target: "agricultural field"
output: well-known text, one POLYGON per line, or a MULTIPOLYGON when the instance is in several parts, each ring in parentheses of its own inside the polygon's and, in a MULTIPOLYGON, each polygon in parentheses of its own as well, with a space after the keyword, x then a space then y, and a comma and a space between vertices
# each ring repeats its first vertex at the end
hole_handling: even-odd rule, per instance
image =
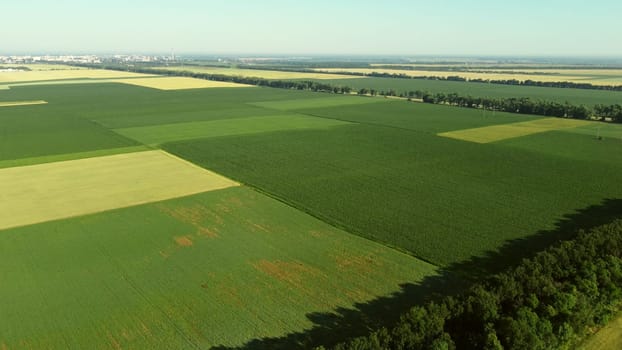
POLYGON ((433 266, 375 243, 346 233, 254 191, 243 187, 210 192, 172 200, 2 231, 0 237, 0 249, 3 259, 0 275, 4 282, 0 290, 0 348, 22 348, 44 349, 67 348, 149 349, 158 348, 209 348, 215 346, 240 346, 253 339, 281 336, 313 327, 316 323, 306 315, 313 313, 327 317, 338 308, 353 308, 354 303, 363 303, 401 290, 400 285, 413 284, 437 272, 433 266))
MULTIPOLYGON (((298 113, 352 122, 354 124, 324 131, 295 131, 178 142, 163 145, 166 150, 239 181, 273 194, 291 204, 350 231, 407 251, 416 256, 442 266, 449 266, 476 256, 485 256, 509 241, 555 230, 556 224, 566 216, 621 194, 614 180, 621 169, 620 154, 611 151, 611 145, 622 147, 618 139, 600 143, 593 135, 575 133, 568 138, 587 147, 582 154, 591 153, 593 158, 609 159, 609 162, 594 162, 581 156, 575 159, 571 153, 561 156, 546 149, 511 147, 495 142, 485 145, 437 136, 437 133, 523 121, 524 116, 503 114, 486 115, 479 111, 379 99, 379 103, 314 109, 301 107, 298 113)), ((536 141, 546 143, 547 131, 537 135, 536 141)))
POLYGON ((622 128, 592 121, 569 125, 566 120, 373 98, 256 87, 208 87, 170 90, 140 84, 169 78, 130 78, 134 85, 112 79, 98 82, 14 86, 0 92, 0 124, 0 246, 0 278, 7 283, 0 285, 0 348, 201 348, 264 345, 269 348, 299 349, 366 333, 368 329, 395 321, 399 313, 435 292, 453 293, 465 278, 475 278, 478 268, 503 267, 539 248, 538 243, 515 245, 542 236, 556 237, 562 224, 583 225, 575 216, 622 194, 618 179, 622 166, 622 128), (440 136, 444 133, 463 133, 478 130, 503 136, 481 143, 440 136), (47 104, 9 105, 17 102, 43 101, 47 104), (467 263, 474 271, 459 268, 467 263))
POLYGON ((521 81, 529 80, 547 82, 560 82, 587 83, 597 85, 612 85, 610 86, 622 85, 622 70, 615 70, 607 69, 599 70, 595 69, 591 70, 569 69, 517 69, 513 70, 485 69, 476 69, 476 71, 418 70, 391 69, 383 68, 320 68, 315 71, 334 74, 345 73, 359 73, 368 74, 372 73, 397 74, 401 74, 412 77, 418 77, 431 76, 444 78, 454 76, 470 79, 499 80, 509 80, 513 79, 521 81))
POLYGON ((15 227, 71 217, 195 194, 239 185, 234 182, 165 153, 161 151, 147 151, 76 160, 0 169, 0 190, 3 200, 0 206, 0 230, 15 227))
POLYGON ((323 82, 335 85, 352 87, 355 91, 363 88, 384 91, 395 90, 398 94, 418 90, 433 93, 456 93, 467 96, 495 98, 519 98, 526 97, 536 100, 543 100, 561 102, 569 102, 573 104, 581 104, 590 106, 598 104, 604 104, 609 105, 622 103, 622 92, 564 88, 556 88, 525 86, 518 86, 470 82, 442 81, 430 80, 366 77, 359 79, 330 79, 323 82))
POLYGON ((251 87, 248 85, 225 82, 221 82, 198 79, 179 77, 157 77, 159 78, 117 79, 113 81, 115 82, 162 90, 182 90, 189 89, 212 88, 251 87))
POLYGON ((613 320, 603 328, 586 340, 579 348, 579 350, 613 350, 622 348, 622 317, 618 317, 613 320))
POLYGON ((187 72, 235 76, 254 77, 266 79, 282 80, 301 79, 318 79, 322 80, 327 79, 355 79, 360 77, 348 75, 299 72, 289 72, 269 70, 232 68, 224 67, 192 66, 172 66, 168 67, 154 67, 154 68, 180 72, 187 72))

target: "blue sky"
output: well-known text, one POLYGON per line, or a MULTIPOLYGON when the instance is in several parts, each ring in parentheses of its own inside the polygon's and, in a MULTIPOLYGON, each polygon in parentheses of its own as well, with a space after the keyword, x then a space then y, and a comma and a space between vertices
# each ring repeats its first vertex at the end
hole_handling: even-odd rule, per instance
POLYGON ((539 0, 508 1, 474 0, 436 0, 432 1, 402 0, 369 1, 365 0, 316 0, 312 1, 258 0, 217 1, 207 0, 126 0, 89 1, 65 0, 19 0, 2 4, 3 20, 0 24, 0 54, 81 52, 114 53, 162 52, 221 54, 274 54, 447 55, 593 56, 622 56, 622 1, 616 0, 539 0))

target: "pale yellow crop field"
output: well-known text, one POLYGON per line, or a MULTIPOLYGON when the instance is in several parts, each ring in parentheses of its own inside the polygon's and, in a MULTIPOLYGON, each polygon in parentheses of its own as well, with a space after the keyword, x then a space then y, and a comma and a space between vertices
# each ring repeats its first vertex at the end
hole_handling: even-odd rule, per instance
POLYGON ((82 67, 78 67, 60 64, 0 64, 0 67, 7 68, 18 68, 25 67, 33 71, 39 71, 60 70, 84 70, 89 68, 82 67))
POLYGON ((535 120, 508 124, 498 125, 440 133, 439 136, 478 143, 489 143, 549 131, 574 128, 586 125, 590 123, 589 121, 557 118, 544 118, 535 120))
POLYGON ((357 76, 332 74, 315 73, 307 72, 291 72, 266 70, 244 69, 217 67, 182 66, 178 66, 176 67, 167 67, 163 69, 174 71, 187 71, 195 73, 218 74, 232 76, 255 77, 265 79, 285 80, 294 79, 340 79, 361 78, 357 76))
POLYGON ((84 69, 82 70, 53 70, 31 71, 0 72, 0 84, 6 84, 11 85, 11 83, 26 82, 54 80, 89 79, 104 79, 123 78, 146 77, 150 75, 136 73, 97 69, 84 69))
POLYGON ((513 79, 521 81, 529 80, 545 82, 558 82, 563 81, 577 83, 587 83, 597 85, 622 85, 622 70, 618 69, 565 69, 561 68, 549 69, 531 68, 527 69, 492 69, 473 67, 473 71, 451 71, 441 70, 435 71, 433 65, 428 65, 432 70, 412 70, 377 68, 357 68, 353 69, 333 68, 321 68, 315 70, 332 73, 347 72, 369 74, 374 72, 378 73, 395 74, 402 74, 413 77, 419 77, 430 76, 447 78, 445 77, 456 76, 468 79, 501 80, 508 80, 513 79))
POLYGON ((582 350, 617 350, 622 349, 622 315, 613 320, 595 334, 589 338, 580 346, 578 348, 582 350))
POLYGON ((47 104, 47 101, 39 100, 35 100, 37 101, 16 101, 0 102, 0 107, 4 107, 23 106, 34 105, 47 104))
POLYGON ((580 77, 568 75, 543 75, 521 74, 499 73, 466 72, 446 71, 412 70, 386 69, 362 68, 351 69, 335 68, 328 69, 322 68, 317 70, 332 73, 347 72, 369 74, 373 73, 396 74, 403 74, 412 77, 423 77, 427 76, 434 77, 444 77, 456 76, 468 79, 503 80, 515 79, 522 81, 529 80, 549 82, 567 81, 576 82, 587 82, 584 77, 580 77))
POLYGON ((251 85, 240 84, 228 82, 212 81, 208 80, 183 77, 155 77, 157 78, 133 79, 117 79, 116 82, 133 85, 162 90, 179 90, 188 89, 211 88, 236 87, 254 87, 251 85))
POLYGON ((190 195, 240 185, 235 182, 162 151, 157 150, 43 164, 19 167, 0 169, 0 230, 4 229, 88 214, 190 195))

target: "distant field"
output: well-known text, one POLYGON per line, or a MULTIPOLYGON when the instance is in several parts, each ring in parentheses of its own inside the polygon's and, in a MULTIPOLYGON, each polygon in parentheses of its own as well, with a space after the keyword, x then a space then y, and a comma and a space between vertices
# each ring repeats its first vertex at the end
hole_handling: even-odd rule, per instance
POLYGON ((120 78, 143 77, 148 76, 148 75, 126 72, 95 69, 69 69, 67 70, 50 70, 30 71, 8 72, 0 72, 0 84, 6 84, 10 85, 13 83, 29 82, 55 80, 88 79, 103 79, 120 78))
POLYGON ((247 85, 234 83, 213 81, 208 80, 180 77, 159 77, 157 78, 133 79, 116 79, 115 82, 162 90, 181 90, 188 89, 211 88, 251 87, 254 87, 251 85, 247 85))
POLYGON ((0 69, 4 67, 5 68, 13 68, 13 69, 25 67, 33 71, 39 71, 62 70, 83 70, 88 68, 72 66, 59 64, 0 64, 0 69))
POLYGON ((0 169, 0 190, 3 200, 0 206, 0 230, 15 227, 104 211, 235 186, 234 182, 190 164, 161 151, 146 151, 148 152, 131 153, 29 166, 0 169))
MULTIPOLYGON (((156 349, 209 348, 217 346, 241 346, 252 340, 270 337, 283 337, 293 332, 301 332, 334 319, 337 311, 354 313, 368 302, 417 285, 423 278, 437 273, 433 266, 380 245, 344 232, 247 188, 239 187, 88 216, 7 230, 0 232, 0 278, 5 282, 0 287, 0 348, 67 349, 156 349)), ((382 319, 382 308, 372 315, 382 319)), ((329 341, 328 335, 320 341, 329 341)))
POLYGON ((338 96, 308 99, 276 101, 260 102, 251 103, 257 106, 279 110, 293 110, 307 108, 314 108, 349 105, 355 105, 381 102, 382 100, 373 98, 357 97, 348 97, 337 95, 338 96))
POLYGON ((494 142, 539 133, 550 131, 566 129, 570 129, 582 126, 583 127, 594 124, 588 121, 556 118, 544 118, 531 121, 499 125, 440 133, 439 136, 447 137, 471 142, 484 143, 494 142))
POLYGON ((350 124, 348 122, 291 114, 290 115, 266 116, 197 122, 168 124, 120 129, 114 130, 118 133, 147 145, 157 145, 167 142, 192 139, 272 132, 284 130, 319 129, 327 129, 337 126, 350 124))
POLYGON ((353 79, 359 77, 346 75, 314 73, 298 72, 291 72, 251 69, 226 68, 214 67, 186 66, 180 66, 176 67, 153 67, 156 69, 162 69, 174 71, 187 71, 196 73, 217 74, 234 76, 255 77, 266 79, 282 80, 297 79, 353 79))
POLYGON ((607 70, 600 71, 594 70, 589 71, 579 70, 545 70, 541 72, 544 74, 537 74, 538 70, 516 70, 512 72, 500 72, 494 69, 488 71, 484 70, 477 70, 477 72, 451 71, 441 70, 437 71, 429 70, 408 70, 377 68, 320 68, 315 70, 335 74, 347 72, 368 74, 372 73, 401 74, 413 77, 422 77, 426 76, 445 77, 456 76, 468 79, 501 80, 508 80, 515 79, 521 81, 529 80, 547 82, 556 82, 563 81, 579 83, 587 83, 599 85, 622 85, 622 70, 617 71, 607 70))
POLYGON ((47 104, 47 102, 42 100, 37 100, 39 101, 12 101, 0 102, 0 107, 5 107, 24 106, 45 104, 47 104))
POLYGON ((601 104, 622 104, 622 92, 564 88, 553 88, 526 86, 517 86, 485 83, 442 81, 415 79, 404 79, 386 78, 367 77, 354 80, 334 79, 323 81, 330 84, 349 86, 357 90, 364 88, 372 88, 378 91, 386 91, 393 90, 399 93, 419 90, 434 93, 457 93, 463 95, 478 97, 501 98, 516 98, 527 97, 535 99, 590 105, 601 104))

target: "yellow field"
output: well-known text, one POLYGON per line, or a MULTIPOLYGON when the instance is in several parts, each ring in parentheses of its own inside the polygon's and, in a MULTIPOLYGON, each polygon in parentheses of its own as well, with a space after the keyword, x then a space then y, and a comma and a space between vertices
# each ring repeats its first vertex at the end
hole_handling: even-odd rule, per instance
POLYGON ((610 322, 610 323, 587 340, 579 349, 584 350, 617 350, 622 349, 622 316, 610 322))
POLYGON ((11 85, 11 83, 40 81, 59 80, 82 79, 104 79, 121 78, 144 77, 148 77, 149 75, 127 72, 96 69, 82 69, 80 70, 52 70, 30 71, 6 72, 0 72, 0 84, 4 84, 11 85))
POLYGON ((159 78, 131 79, 115 79, 116 82, 150 88, 165 90, 180 90, 187 89, 210 88, 237 87, 252 87, 252 85, 239 84, 235 83, 214 81, 182 77, 163 77, 159 78))
POLYGON ((21 106, 34 105, 47 104, 47 102, 42 100, 38 100, 36 101, 19 101, 1 102, 0 100, 0 107, 4 107, 21 106))
POLYGON ((588 121, 558 118, 545 118, 530 121, 508 124, 490 126, 456 131, 446 132, 437 135, 441 136, 466 141, 481 143, 488 143, 549 131, 573 128, 586 125, 590 123, 588 121))
POLYGON ((93 213, 200 193, 240 185, 235 182, 182 160, 163 151, 158 150, 43 164, 37 165, 0 169, 0 230, 4 229, 93 213))
POLYGON ((328 74, 317 73, 295 72, 274 71, 266 70, 244 69, 230 68, 187 66, 180 66, 176 67, 166 67, 165 70, 178 71, 187 71, 196 73, 217 74, 232 76, 257 77, 257 78, 281 80, 296 79, 339 79, 360 78, 360 77, 348 75, 328 74))
POLYGON ((374 72, 378 73, 395 74, 402 74, 413 77, 422 77, 426 76, 441 77, 457 76, 468 79, 506 80, 513 79, 522 81, 527 80, 550 82, 566 81, 575 82, 587 82, 584 77, 580 77, 569 75, 541 75, 521 74, 499 73, 464 72, 440 71, 416 70, 382 69, 365 68, 349 69, 335 68, 325 69, 324 68, 315 70, 333 73, 346 72, 370 74, 374 72))
POLYGON ((25 67, 33 71, 38 71, 59 70, 83 70, 88 68, 72 66, 60 64, 0 64, 0 67, 13 68, 18 68, 25 67))

